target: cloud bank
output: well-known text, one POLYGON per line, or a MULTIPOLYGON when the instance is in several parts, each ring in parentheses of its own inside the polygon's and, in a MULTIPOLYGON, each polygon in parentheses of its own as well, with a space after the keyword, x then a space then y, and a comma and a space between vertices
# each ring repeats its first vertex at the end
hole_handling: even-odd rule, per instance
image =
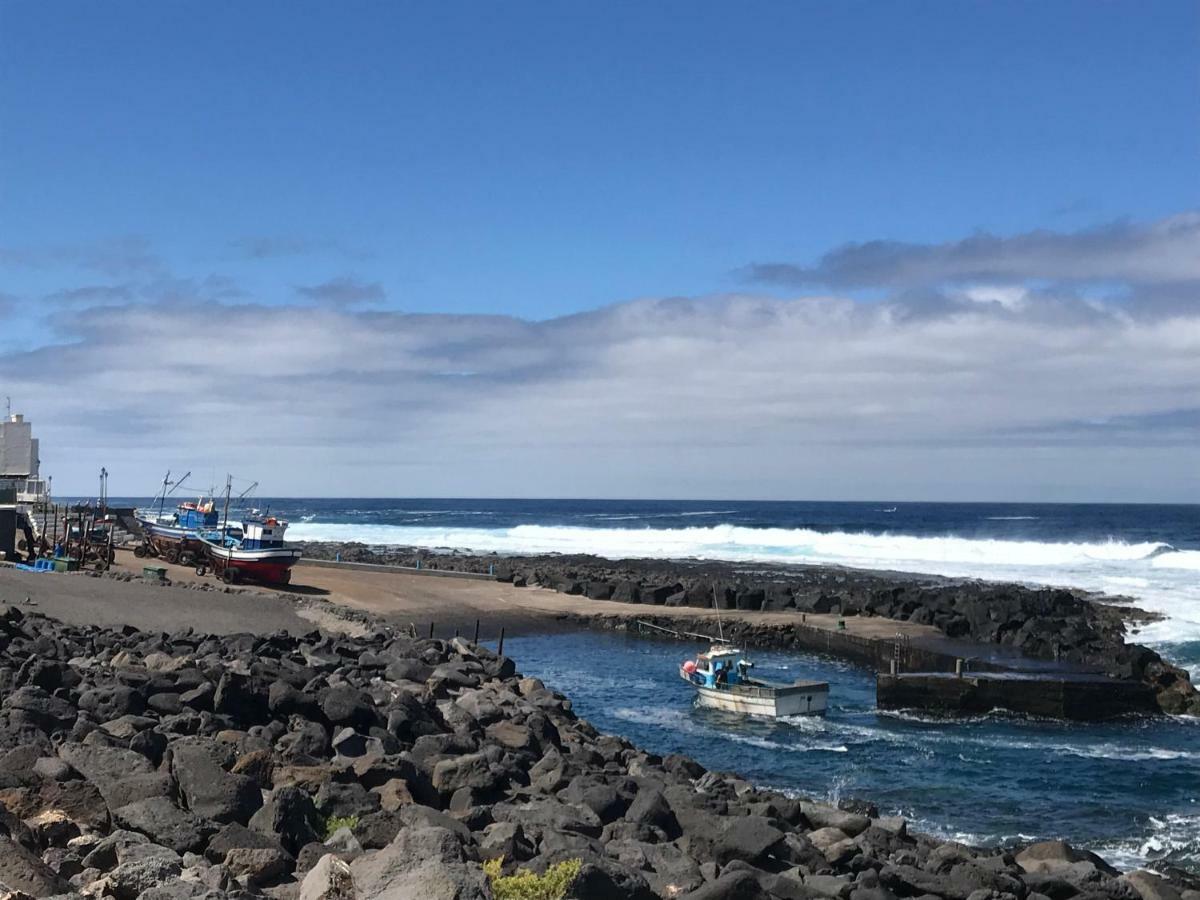
POLYGON ((784 262, 755 263, 743 272, 748 281, 799 286, 822 285, 834 287, 909 287, 949 281, 1017 282, 1034 279, 1074 282, 1115 282, 1140 284, 1200 281, 1200 213, 1185 213, 1148 224, 1121 223, 1070 233, 1035 231, 1008 237, 979 234, 957 241, 938 244, 919 244, 881 240, 846 245, 827 254, 811 267, 784 262))
POLYGON ((91 484, 92 470, 106 464, 128 493, 144 492, 167 466, 231 471, 263 481, 263 494, 1002 499, 1103 499, 1200 500, 1200 313, 1195 283, 1200 267, 1180 249, 1196 238, 1196 219, 1185 215, 1148 226, 965 241, 942 246, 836 251, 809 268, 827 281, 887 287, 887 298, 869 303, 828 293, 781 299, 742 294, 644 299, 541 322, 504 316, 410 314, 355 305, 383 299, 383 287, 337 278, 309 289, 318 306, 273 306, 184 296, 82 309, 65 322, 54 346, 0 356, 0 381, 37 423, 47 464, 61 483, 91 484), (1127 292, 1101 299, 1063 282, 1117 279, 1127 292), (1138 298, 1140 285, 1158 282, 1153 301, 1138 298))

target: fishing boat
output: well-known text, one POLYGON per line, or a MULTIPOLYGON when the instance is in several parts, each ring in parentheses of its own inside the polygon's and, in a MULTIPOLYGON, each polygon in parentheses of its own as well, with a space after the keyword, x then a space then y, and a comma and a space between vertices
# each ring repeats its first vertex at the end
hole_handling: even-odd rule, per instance
MULTIPOLYGON (((219 530, 203 532, 199 534, 208 562, 208 567, 227 584, 245 580, 282 584, 290 584, 291 570, 303 554, 301 548, 286 546, 283 539, 289 523, 267 514, 243 518, 240 537, 235 528, 227 526, 219 530)), ((196 570, 203 575, 206 567, 202 565, 196 570)))
POLYGON ((791 684, 771 683, 751 677, 748 672, 754 665, 744 659, 742 651, 729 645, 714 644, 707 653, 698 654, 694 660, 686 660, 679 669, 680 677, 696 688, 699 705, 744 714, 778 717, 826 714, 829 686, 826 682, 798 680, 791 684))
POLYGON ((142 529, 145 542, 134 549, 136 557, 159 556, 173 563, 189 564, 199 555, 203 553, 204 546, 200 536, 200 531, 215 528, 219 523, 219 515, 212 501, 201 498, 195 502, 186 502, 179 504, 175 513, 169 517, 161 515, 153 518, 146 515, 137 516, 137 520, 142 529))

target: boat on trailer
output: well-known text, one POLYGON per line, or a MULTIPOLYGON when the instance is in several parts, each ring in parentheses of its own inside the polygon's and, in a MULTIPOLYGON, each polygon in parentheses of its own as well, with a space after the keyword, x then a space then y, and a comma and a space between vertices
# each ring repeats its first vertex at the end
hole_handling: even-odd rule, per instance
POLYGON ((301 559, 301 548, 284 545, 284 536, 289 523, 280 519, 264 515, 243 519, 240 538, 233 529, 227 527, 217 531, 201 532, 199 536, 209 563, 197 567, 198 574, 203 574, 208 567, 227 584, 248 580, 267 583, 288 584, 291 578, 291 568, 301 559))
POLYGON ((211 499, 205 501, 202 497, 199 501, 181 503, 171 517, 160 516, 155 518, 143 515, 136 517, 143 531, 144 543, 135 548, 134 553, 138 557, 157 556, 173 563, 190 564, 204 553, 204 544, 200 536, 201 531, 217 528, 219 521, 219 515, 211 499))
POLYGON ((680 677, 696 688, 698 705, 744 714, 777 717, 826 714, 829 689, 827 682, 798 680, 790 684, 773 683, 751 677, 748 672, 754 665, 744 659, 742 651, 729 645, 714 644, 709 651, 683 663, 679 671, 680 677))

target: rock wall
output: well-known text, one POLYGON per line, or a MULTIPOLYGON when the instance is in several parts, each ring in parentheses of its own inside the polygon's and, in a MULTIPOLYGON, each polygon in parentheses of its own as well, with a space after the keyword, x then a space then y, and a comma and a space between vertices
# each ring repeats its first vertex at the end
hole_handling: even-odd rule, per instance
MULTIPOLYGON (((309 900, 489 900, 493 895, 480 861, 503 856, 505 871, 519 866, 536 871, 568 858, 583 862, 568 896, 577 900, 680 898, 883 900, 919 896, 957 900, 1088 898, 1099 900, 1200 900, 1186 874, 1121 876, 1097 857, 1051 841, 1006 852, 977 850, 908 831, 906 822, 858 801, 845 810, 756 788, 735 776, 715 773, 682 756, 659 757, 594 729, 572 712, 570 700, 517 673, 512 661, 461 641, 428 641, 381 631, 366 637, 167 634, 70 626, 10 608, 0 610, 0 889, 6 897, 113 898, 117 900, 214 900, 264 897, 309 900)), ((1030 823, 1030 832, 1052 829, 1051 823, 1030 823)))

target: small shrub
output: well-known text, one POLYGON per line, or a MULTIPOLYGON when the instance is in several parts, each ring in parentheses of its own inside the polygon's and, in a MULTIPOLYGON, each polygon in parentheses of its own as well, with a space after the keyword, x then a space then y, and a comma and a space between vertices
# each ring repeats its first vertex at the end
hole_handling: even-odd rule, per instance
POLYGON ((326 841, 339 829, 345 827, 353 830, 357 825, 359 821, 358 817, 353 815, 344 817, 333 816, 326 819, 324 828, 326 841))
POLYGON ((498 857, 484 862, 483 869, 489 881, 496 900, 563 900, 582 868, 582 860, 570 859, 550 866, 543 875, 539 876, 527 870, 521 870, 510 876, 502 876, 503 857, 498 857))

